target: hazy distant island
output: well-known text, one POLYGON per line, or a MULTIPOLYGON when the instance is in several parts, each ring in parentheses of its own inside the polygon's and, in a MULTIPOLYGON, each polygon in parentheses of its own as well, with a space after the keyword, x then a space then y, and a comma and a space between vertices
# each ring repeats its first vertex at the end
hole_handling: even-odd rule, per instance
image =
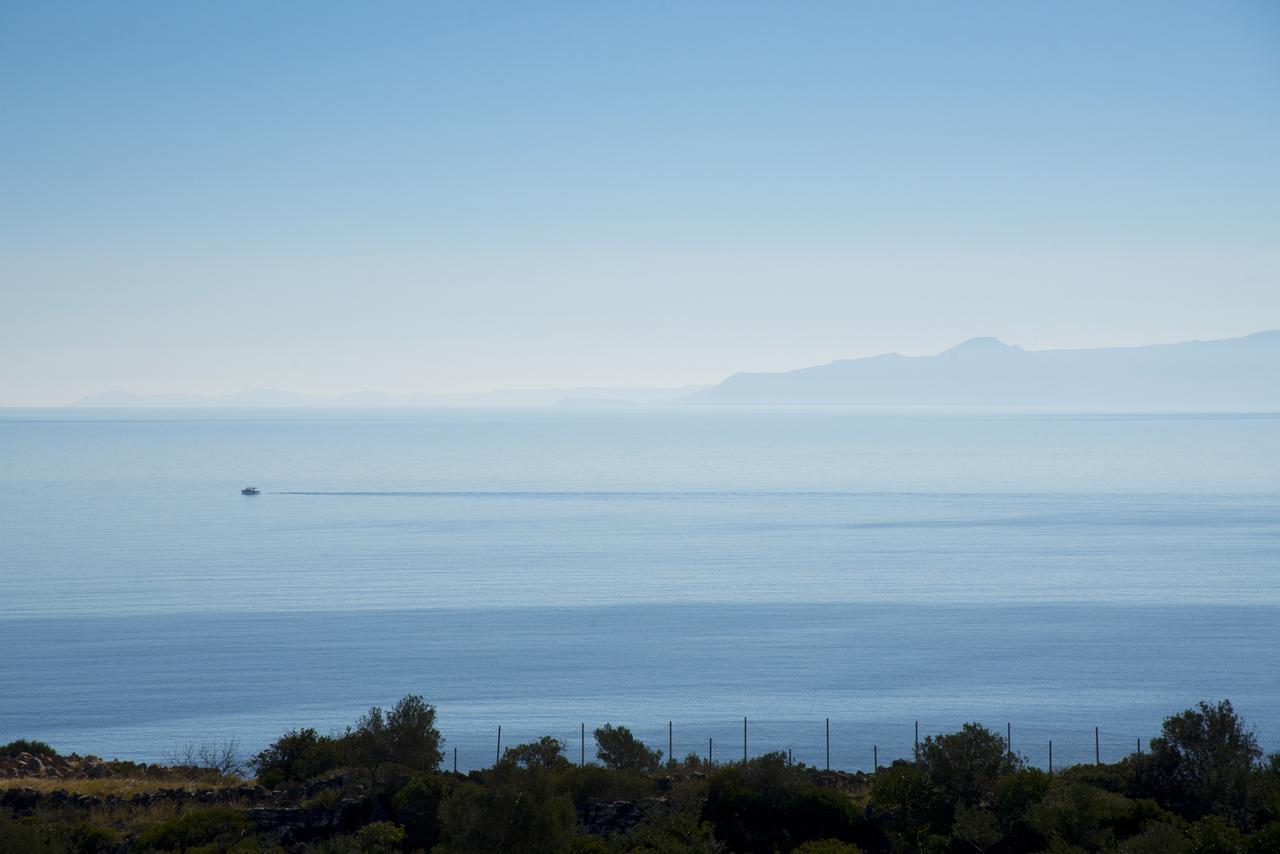
POLYGON ((125 408, 134 407, 213 408, 498 406, 625 407, 637 405, 725 404, 729 405, 1048 406, 1103 405, 1202 406, 1280 406, 1280 331, 1265 331, 1238 338, 1131 347, 1029 351, 990 337, 975 337, 934 356, 904 356, 896 353, 834 361, 829 364, 776 373, 738 373, 713 386, 514 389, 468 394, 398 394, 370 391, 324 396, 263 388, 221 396, 187 394, 143 395, 113 390, 77 400, 72 406, 125 408))
POLYGON ((838 361, 825 365, 780 373, 741 373, 683 398, 686 403, 780 405, 790 404, 929 405, 1280 405, 1280 331, 1266 331, 1240 338, 1121 348, 1028 351, 988 337, 974 338, 936 355, 911 357, 894 354, 838 361))
POLYGON ((147 395, 115 390, 89 396, 73 402, 71 406, 115 408, 146 407, 194 408, 408 407, 487 406, 502 407, 517 406, 667 404, 676 403, 702 386, 685 386, 676 388, 634 387, 508 389, 476 393, 443 394, 421 393, 399 394, 375 391, 362 391, 336 395, 315 395, 275 389, 256 389, 225 395, 171 394, 147 395))

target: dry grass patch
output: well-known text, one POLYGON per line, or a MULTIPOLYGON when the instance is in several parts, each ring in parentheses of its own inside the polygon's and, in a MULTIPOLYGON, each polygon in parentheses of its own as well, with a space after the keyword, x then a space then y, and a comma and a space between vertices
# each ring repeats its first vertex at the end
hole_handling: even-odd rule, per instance
POLYGON ((111 777, 96 779, 63 779, 48 777, 20 777, 0 780, 0 789, 11 788, 29 788, 45 794, 60 790, 75 794, 105 797, 111 794, 121 798, 128 798, 134 795, 165 789, 183 788, 195 791, 238 787, 245 785, 254 785, 253 781, 247 781, 232 777, 213 781, 207 779, 193 780, 122 777, 111 777))

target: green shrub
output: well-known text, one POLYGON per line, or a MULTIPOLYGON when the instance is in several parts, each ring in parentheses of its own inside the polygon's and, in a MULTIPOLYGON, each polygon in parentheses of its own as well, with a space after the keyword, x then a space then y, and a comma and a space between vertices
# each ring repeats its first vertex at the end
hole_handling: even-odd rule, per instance
POLYGON ((1116 828, 1132 816, 1133 803, 1124 797, 1080 783, 1066 783, 1053 787, 1041 801, 1028 810, 1028 824, 1053 844, 1072 846, 1089 851, 1099 851, 1110 848, 1116 840, 1116 828))
POLYGON ((1190 841, 1190 854, 1239 854, 1244 845, 1244 835, 1221 816, 1207 816, 1192 824, 1187 830, 1187 836, 1190 841))
POLYGON ((952 825, 952 838, 961 843, 965 849, 981 852, 989 850, 1002 840, 1003 836, 998 817, 990 810, 982 807, 970 807, 960 803, 956 808, 952 825))
POLYGON ((634 801, 656 795, 658 791, 656 782, 648 777, 637 773, 615 770, 596 765, 571 766, 556 773, 556 777, 562 787, 567 790, 575 803, 582 803, 591 798, 609 802, 621 800, 634 801))
POLYGON ((799 842, 831 838, 850 842, 859 831, 862 813, 844 793, 811 785, 809 771, 787 763, 785 754, 774 753, 718 771, 709 778, 706 802, 702 816, 714 826, 715 836, 735 852, 769 852, 789 849, 799 842))
POLYGON ((110 854, 119 850, 122 840, 120 834, 109 828, 97 827, 83 820, 74 823, 52 820, 44 816, 32 816, 14 820, 4 810, 0 815, 0 854, 89 854, 110 854))
POLYGON ((725 850, 724 846, 715 840, 710 823, 700 822, 698 815, 688 812, 676 812, 652 817, 640 822, 628 835, 615 840, 616 850, 625 854, 719 854, 725 850))
POLYGON ((441 831, 440 805, 448 794, 449 785, 444 778, 436 775, 423 775, 416 778, 399 790, 392 798, 391 805, 396 821, 404 827, 406 833, 407 847, 412 850, 430 851, 439 840, 441 831))
POLYGON ((70 850, 55 829, 47 824, 41 823, 30 817, 14 820, 4 811, 0 811, 0 854, 63 854, 70 850))
POLYGON ((571 799, 555 787, 552 774, 543 769, 523 769, 511 766, 500 767, 486 776, 483 786, 467 782, 454 788, 441 804, 441 841, 432 854, 488 854, 499 851, 509 854, 542 854, 569 850, 573 840, 576 817, 571 799))
POLYGON ((1214 704, 1201 702, 1197 707, 1167 718, 1162 724, 1162 736, 1151 740, 1149 761, 1144 764, 1144 776, 1153 793, 1162 804, 1188 819, 1194 819, 1212 813, 1223 815, 1239 825, 1246 821, 1249 781, 1263 754, 1253 733, 1236 713, 1228 700, 1214 704))
POLYGON ((1190 845, 1182 831, 1175 825, 1162 822, 1158 822, 1147 827, 1140 833, 1123 840, 1118 849, 1126 854, 1190 854, 1191 850, 1190 845))
POLYGON ((919 749, 920 766, 932 784, 949 803, 971 806, 985 800, 995 787, 1001 776, 1019 769, 1022 765, 1021 759, 1010 753, 1004 738, 976 723, 965 723, 959 732, 927 737, 919 749))
POLYGON ((565 743, 550 736, 544 736, 536 741, 507 748, 503 753, 502 761, 524 767, 540 767, 550 769, 566 768, 571 764, 565 756, 565 743))
POLYGON ((1024 851, 1038 851, 1045 843, 1045 838, 1029 824, 1027 814, 1031 807, 1040 802, 1052 787, 1053 781, 1045 772, 1031 768, 1025 768, 1004 776, 997 784, 993 792, 990 805, 997 818, 1006 843, 1011 850, 1024 851))
POLYGON ((938 835, 945 837, 949 832, 951 810, 921 769, 906 763, 896 763, 886 768, 881 768, 873 778, 870 802, 871 815, 884 827, 895 834, 908 834, 912 839, 923 840, 938 835))
POLYGON ((330 810, 336 808, 344 793, 340 787, 330 787, 322 790, 312 797, 303 799, 298 806, 306 810, 330 810))
POLYGON ((252 758, 249 763, 260 785, 271 788, 287 785, 295 785, 340 767, 343 763, 344 752, 339 740, 318 734, 312 727, 287 732, 269 747, 252 758))
POLYGON ((1166 810, 1153 800, 1148 798, 1129 800, 1130 806, 1128 812, 1117 820, 1114 825, 1117 837, 1122 838, 1139 834, 1150 827, 1158 825, 1167 825, 1181 828, 1185 826, 1185 822, 1175 814, 1166 810))
POLYGON ((609 722, 594 731, 594 736, 598 746, 597 757, 607 767, 620 770, 655 771, 661 763, 663 751, 651 749, 633 735, 626 726, 613 727, 609 722))
POLYGON ((860 850, 856 845, 833 839, 824 839, 807 842, 794 849, 795 854, 860 854, 860 850))
POLYGON ((376 786, 380 767, 393 762, 419 773, 437 770, 443 757, 441 747, 443 740, 435 724, 436 710, 418 695, 406 695, 385 713, 380 707, 372 707, 343 740, 353 761, 367 770, 376 786))
POLYGON ((0 757, 9 757, 24 753, 52 756, 59 756, 58 752, 49 744, 38 740, 18 739, 0 747, 0 757))
POLYGON ((405 830, 397 824, 385 821, 370 823, 359 829, 354 835, 354 840, 360 854, 393 854, 400 851, 406 838, 405 830))
POLYGON ((827 839, 850 841, 858 831, 862 813, 847 795, 834 789, 809 786, 795 793, 784 802, 780 816, 781 824, 792 842, 816 841, 827 839))
POLYGON ((69 828, 68 837, 70 844, 70 850, 80 854, 103 854, 116 851, 122 842, 120 834, 111 828, 95 826, 86 821, 81 820, 69 828))
POLYGON ((1244 849, 1245 854, 1274 854, 1280 850, 1280 820, 1271 823, 1249 835, 1245 841, 1244 849))
POLYGON ((1082 783, 1111 792, 1132 797, 1141 793, 1136 787, 1136 762, 1132 759, 1125 759, 1118 763, 1099 765, 1091 763, 1077 765, 1066 768, 1057 773, 1057 778, 1064 782, 1075 782, 1082 783))
POLYGON ((247 830, 247 821, 242 811, 229 807, 213 807, 191 811, 178 817, 152 826, 139 833, 134 843, 134 850, 141 852, 185 852, 203 845, 218 845, 227 846, 239 840, 247 830))

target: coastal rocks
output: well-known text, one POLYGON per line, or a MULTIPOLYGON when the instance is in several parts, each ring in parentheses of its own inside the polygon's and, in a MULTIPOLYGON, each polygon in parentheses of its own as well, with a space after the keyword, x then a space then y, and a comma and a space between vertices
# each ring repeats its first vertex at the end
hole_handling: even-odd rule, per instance
POLYGON ((607 803, 596 799, 589 799, 578 805, 577 816, 580 832, 598 835, 627 834, 643 819, 667 808, 667 801, 662 798, 648 798, 637 802, 617 801, 607 803))
POLYGON ((855 772, 850 772, 830 770, 813 771, 812 781, 815 785, 826 788, 833 788, 846 794, 855 795, 868 791, 873 777, 861 771, 855 772))
POLYGON ((73 753, 69 756, 39 755, 23 752, 15 755, 0 758, 0 779, 33 778, 78 779, 99 779, 115 775, 110 765, 98 757, 92 755, 83 757, 73 753))
POLYGON ((0 808, 9 808, 16 816, 22 816, 31 813, 39 804, 42 798, 41 793, 34 789, 28 788, 11 788, 0 793, 0 808))
POLYGON ((361 798, 342 798, 331 806, 319 807, 280 806, 249 808, 245 814, 256 831, 272 834, 278 843, 287 846, 321 839, 335 834, 352 832, 376 817, 372 814, 374 806, 370 800, 361 798))

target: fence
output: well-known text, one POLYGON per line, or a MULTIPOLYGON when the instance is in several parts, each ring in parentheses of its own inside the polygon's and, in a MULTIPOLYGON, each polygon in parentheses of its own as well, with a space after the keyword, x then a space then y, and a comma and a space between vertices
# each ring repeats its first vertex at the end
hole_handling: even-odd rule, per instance
MULTIPOLYGON (((896 725, 854 723, 826 718, 813 721, 754 721, 746 717, 731 721, 706 721, 685 725, 671 719, 657 726, 630 727, 634 735, 653 749, 662 750, 664 759, 682 761, 689 755, 714 765, 732 764, 768 753, 782 753, 791 761, 822 769, 870 772, 899 760, 913 761, 927 737, 958 731, 962 724, 912 721, 896 725)), ((985 723, 1026 765, 1051 772, 1079 764, 1115 762, 1148 749, 1147 740, 1140 735, 1119 733, 1098 727, 1023 727, 1008 721, 999 724, 985 723)), ((491 733, 446 733, 445 766, 467 771, 493 766, 506 748, 551 734, 563 743, 567 759, 584 765, 595 761, 597 747, 593 734, 596 725, 581 722, 571 730, 559 725, 550 732, 525 725, 514 728, 497 725, 491 733)))

